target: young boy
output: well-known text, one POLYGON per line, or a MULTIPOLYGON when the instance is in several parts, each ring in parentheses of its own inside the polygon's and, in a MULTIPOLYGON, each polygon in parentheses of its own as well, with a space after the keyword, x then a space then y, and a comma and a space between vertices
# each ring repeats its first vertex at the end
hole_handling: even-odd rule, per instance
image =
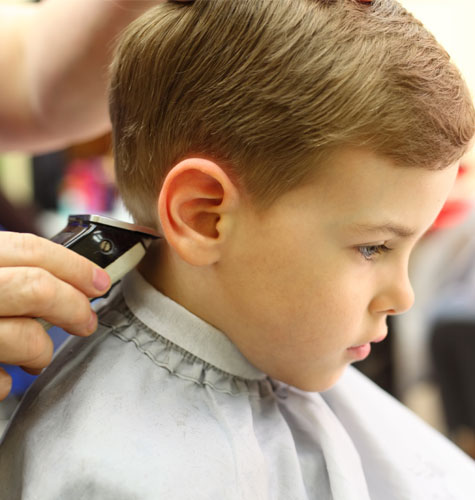
POLYGON ((26 397, 0 448, 0 482, 5 499, 267 499, 410 500, 474 498, 475 469, 470 459, 347 365, 368 356, 371 343, 385 339, 387 316, 405 312, 414 301, 406 270, 411 250, 442 208, 457 172, 457 162, 473 137, 475 118, 470 96, 459 74, 434 38, 395 1, 317 0, 197 0, 192 4, 168 4, 151 11, 126 31, 114 60, 110 93, 118 183, 127 206, 138 223, 159 228, 164 237, 103 307, 97 333, 87 340, 71 339, 26 397))

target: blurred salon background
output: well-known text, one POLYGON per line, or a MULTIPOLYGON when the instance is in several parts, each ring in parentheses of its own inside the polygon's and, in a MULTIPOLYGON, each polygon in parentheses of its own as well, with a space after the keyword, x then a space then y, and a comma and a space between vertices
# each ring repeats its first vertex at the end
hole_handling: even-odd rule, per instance
MULTIPOLYGON (((417 297, 413 310, 390 321, 390 336, 383 342, 373 346, 373 353, 367 360, 355 365, 386 390, 455 442, 475 459, 475 150, 464 156, 453 193, 436 222, 414 251, 409 273, 417 297)), ((50 238, 65 226, 69 214, 90 213, 103 214, 124 220, 131 220, 120 201, 115 187, 110 136, 104 136, 85 144, 72 144, 67 149, 39 155, 26 155, 13 152, 0 153, 0 230, 30 232, 50 238)), ((475 95, 475 63, 473 53, 475 46, 475 3, 471 0, 401 0, 402 4, 422 20, 444 46, 463 73, 471 89, 475 95)), ((14 379, 12 394, 0 404, 0 434, 20 398, 35 377, 26 374, 20 368, 6 367, 14 379)), ((57 348, 68 336, 56 327, 49 331, 57 348)), ((0 3, 15 3, 15 0, 0 0, 0 3)))

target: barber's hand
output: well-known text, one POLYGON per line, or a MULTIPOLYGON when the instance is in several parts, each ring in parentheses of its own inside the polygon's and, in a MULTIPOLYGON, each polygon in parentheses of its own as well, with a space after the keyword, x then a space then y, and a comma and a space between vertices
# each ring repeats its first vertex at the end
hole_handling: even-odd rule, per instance
MULTIPOLYGON (((33 373, 38 372, 51 361, 53 350, 52 341, 38 321, 34 319, 39 317, 76 335, 83 336, 91 335, 97 326, 97 318, 90 306, 88 298, 103 295, 110 287, 110 280, 106 272, 80 255, 48 240, 34 235, 0 232, 0 362, 21 366, 33 373)), ((5 371, 0 368, 0 400, 7 396, 11 388, 11 379, 5 371)))

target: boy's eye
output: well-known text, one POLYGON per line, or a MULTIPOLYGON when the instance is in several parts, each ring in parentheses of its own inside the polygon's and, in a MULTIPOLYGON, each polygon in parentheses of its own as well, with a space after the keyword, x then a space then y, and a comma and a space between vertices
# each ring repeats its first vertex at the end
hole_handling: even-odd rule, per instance
POLYGON ((376 255, 378 255, 389 251, 392 250, 383 244, 380 245, 375 245, 361 246, 357 247, 357 249, 363 257, 367 260, 372 260, 372 258, 376 255))

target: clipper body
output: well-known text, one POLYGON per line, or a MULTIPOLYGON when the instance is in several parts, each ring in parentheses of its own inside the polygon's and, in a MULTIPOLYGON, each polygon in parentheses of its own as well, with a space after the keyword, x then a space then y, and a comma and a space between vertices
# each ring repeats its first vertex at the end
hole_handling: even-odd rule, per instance
MULTIPOLYGON (((123 276, 137 265, 145 254, 152 240, 161 237, 154 230, 145 227, 123 222, 107 217, 96 215, 71 215, 65 228, 51 239, 51 240, 68 248, 85 257, 101 267, 110 275, 112 285, 121 280, 123 276)), ((52 325, 39 318, 40 323, 48 330, 52 325)))

